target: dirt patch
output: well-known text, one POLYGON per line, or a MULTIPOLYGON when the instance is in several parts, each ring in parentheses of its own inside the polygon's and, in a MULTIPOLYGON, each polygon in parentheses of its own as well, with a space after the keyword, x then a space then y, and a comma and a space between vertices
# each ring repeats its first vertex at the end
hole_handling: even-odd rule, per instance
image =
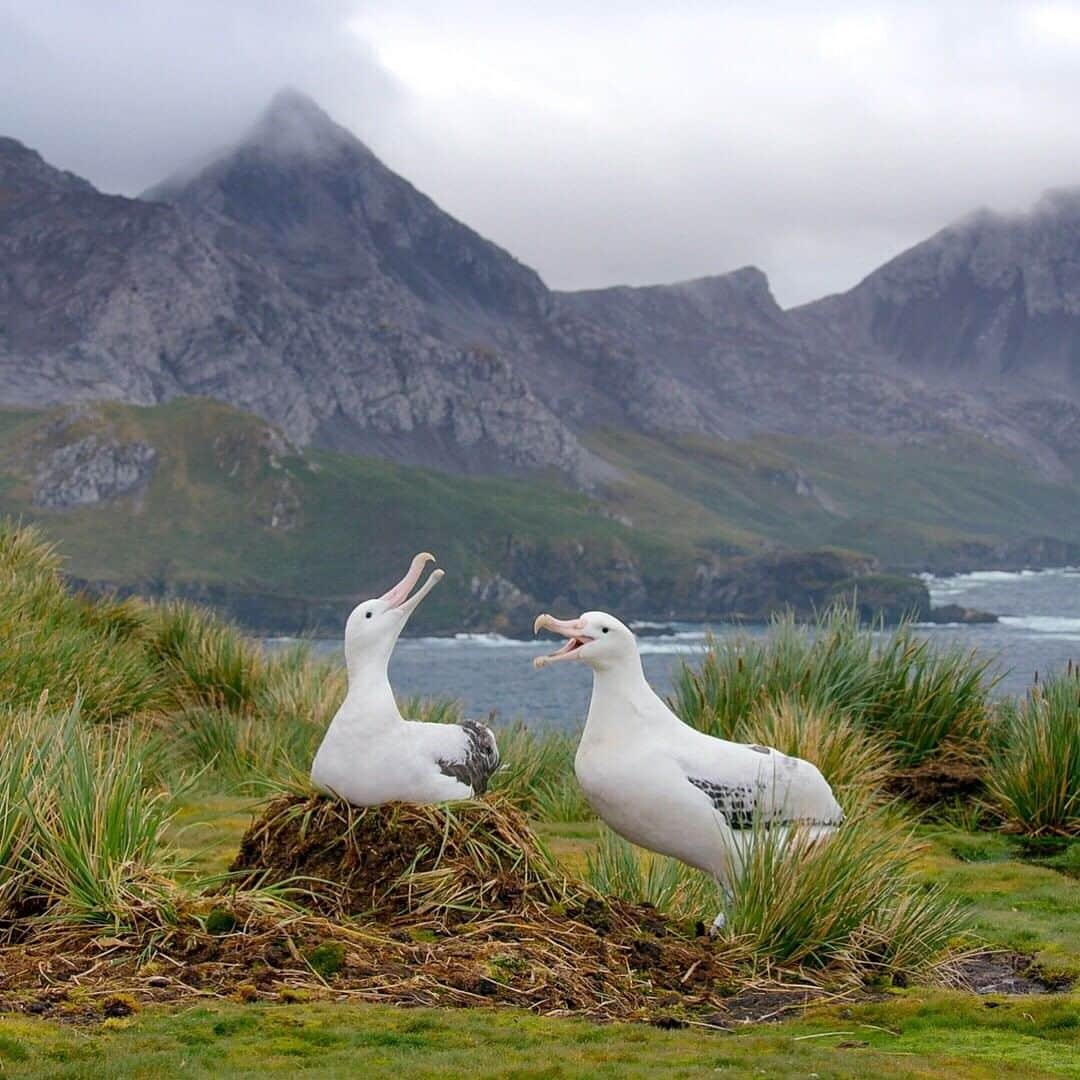
POLYGON ((1015 952, 1002 951, 981 953, 966 958, 958 963, 955 970, 960 986, 980 995, 1021 995, 1059 992, 1069 989, 1071 982, 1058 978, 1049 978, 1042 973, 1031 956, 1015 952))
POLYGON ((970 761, 946 756, 931 758, 914 767, 895 771, 888 781, 888 790, 893 794, 902 796, 920 806, 929 806, 979 794, 983 789, 985 778, 985 768, 970 761))

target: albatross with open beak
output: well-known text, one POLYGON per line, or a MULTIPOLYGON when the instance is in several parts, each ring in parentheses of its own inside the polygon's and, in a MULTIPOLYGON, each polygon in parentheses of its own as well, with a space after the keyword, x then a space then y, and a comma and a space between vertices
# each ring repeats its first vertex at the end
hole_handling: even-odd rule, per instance
MULTIPOLYGON (((824 777, 812 763, 788 756, 770 747, 730 742, 704 734, 681 721, 656 694, 645 679, 635 637, 625 625, 608 613, 591 611, 574 620, 558 620, 545 613, 537 617, 533 630, 547 629, 567 639, 555 654, 535 658, 537 668, 558 662, 578 661, 593 669, 593 691, 585 725, 575 759, 575 773, 592 808, 615 831, 638 846, 676 858, 713 876, 729 897, 744 853, 762 831, 805 829, 810 839, 825 839, 843 822, 843 813, 824 777)), ((726 918, 721 912, 712 925, 721 930, 726 918)))
POLYGON ((360 603, 349 616, 345 631, 345 654, 348 676, 348 693, 331 723, 314 760, 310 774, 315 785, 361 807, 393 801, 432 803, 471 798, 483 792, 500 759, 493 733, 485 726, 469 719, 460 724, 409 722, 401 716, 388 677, 388 664, 395 645, 412 612, 443 576, 441 568, 433 571, 419 590, 410 596, 426 565, 435 558, 427 552, 416 555, 405 578, 381 597, 360 603))

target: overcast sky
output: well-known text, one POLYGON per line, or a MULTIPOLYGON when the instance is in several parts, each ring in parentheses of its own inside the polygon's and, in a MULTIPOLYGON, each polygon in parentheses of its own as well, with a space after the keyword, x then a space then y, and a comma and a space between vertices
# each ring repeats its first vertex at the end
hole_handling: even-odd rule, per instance
POLYGON ((850 286, 880 262, 974 207, 1025 208, 1046 188, 1080 183, 1080 2, 767 2, 597 0, 537 3, 477 0, 0 0, 0 133, 13 135, 106 190, 132 194, 243 132, 276 89, 289 84, 307 92, 396 169, 453 213, 539 270, 551 286, 569 288, 679 280, 755 263, 768 273, 780 302, 790 305, 850 286))

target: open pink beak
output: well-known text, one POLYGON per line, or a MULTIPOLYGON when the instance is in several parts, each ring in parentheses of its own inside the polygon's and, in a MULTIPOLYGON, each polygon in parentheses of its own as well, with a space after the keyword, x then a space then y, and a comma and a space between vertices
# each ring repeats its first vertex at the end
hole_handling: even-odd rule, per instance
POLYGON ((539 669, 551 663, 575 658, 575 654, 592 639, 584 634, 584 623, 582 619, 570 620, 559 620, 548 614, 540 614, 534 622, 534 634, 543 629, 547 629, 568 639, 565 644, 554 653, 548 655, 536 657, 533 662, 535 667, 539 669))
POLYGON ((408 571, 402 580, 379 598, 391 608, 401 609, 406 615, 410 614, 431 589, 443 576, 443 572, 440 568, 433 571, 421 589, 410 598, 410 593, 419 580, 426 563, 435 561, 435 557, 427 551, 414 556, 408 571))

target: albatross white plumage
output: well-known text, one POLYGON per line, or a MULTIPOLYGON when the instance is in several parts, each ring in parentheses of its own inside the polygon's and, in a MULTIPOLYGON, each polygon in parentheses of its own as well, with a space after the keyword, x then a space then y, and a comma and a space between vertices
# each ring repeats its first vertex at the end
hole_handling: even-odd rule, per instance
POLYGON ((348 675, 348 692, 332 721, 314 759, 310 776, 316 786, 361 807, 396 801, 433 803, 470 798, 483 792, 500 759, 492 731, 475 721, 452 724, 407 721, 401 716, 388 677, 389 660, 399 636, 413 611, 444 575, 436 568, 417 592, 410 596, 432 554, 422 553, 415 556, 404 579, 380 598, 363 602, 350 613, 345 630, 345 653, 348 675))
MULTIPOLYGON (((703 734, 680 720, 646 682, 634 634, 622 623, 608 613, 593 611, 567 622, 545 614, 536 617, 534 630, 547 629, 568 639, 556 653, 535 659, 537 668, 559 661, 581 661, 593 670, 593 690, 585 727, 575 757, 575 772, 591 807, 613 830, 639 846, 676 858, 713 876, 728 896, 743 856, 762 829, 783 830, 784 837, 797 826, 818 840, 830 836, 843 821, 843 813, 824 777, 814 765, 764 746, 735 743, 703 734)), ((722 912, 713 924, 719 930, 726 921, 722 912)))

